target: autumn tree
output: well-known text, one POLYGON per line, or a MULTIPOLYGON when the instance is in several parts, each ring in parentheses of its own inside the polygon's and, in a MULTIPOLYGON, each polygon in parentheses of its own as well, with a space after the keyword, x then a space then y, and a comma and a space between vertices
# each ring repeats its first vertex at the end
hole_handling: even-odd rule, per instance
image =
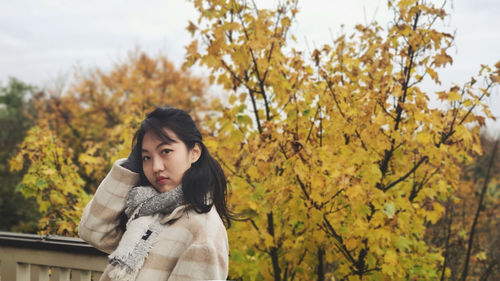
POLYGON ((25 196, 36 198, 43 216, 39 223, 39 231, 44 234, 53 233, 65 235, 76 235, 76 228, 83 208, 116 159, 127 156, 130 150, 133 134, 146 114, 158 106, 164 105, 179 107, 195 115, 204 108, 204 99, 205 83, 201 79, 179 70, 164 56, 152 57, 140 52, 131 53, 127 61, 117 64, 109 71, 94 70, 78 72, 67 91, 47 90, 44 97, 38 99, 35 106, 38 117, 35 125, 29 130, 20 147, 20 151, 11 161, 11 169, 15 171, 26 169, 20 190, 25 196))
POLYGON ((484 65, 478 76, 460 86, 452 85, 446 90, 435 93, 425 92, 419 87, 425 78, 440 84, 439 71, 454 61, 447 51, 453 43, 453 35, 434 29, 434 23, 448 16, 443 6, 437 6, 434 2, 412 0, 388 1, 388 6, 394 13, 394 21, 384 28, 378 24, 358 25, 352 35, 338 37, 333 43, 314 50, 310 56, 292 47, 294 36, 289 32, 297 11, 297 1, 283 1, 274 9, 258 9, 252 1, 226 0, 191 0, 199 13, 198 21, 189 23, 188 29, 195 38, 187 48, 185 68, 198 63, 210 69, 210 80, 220 85, 230 93, 228 101, 219 103, 220 117, 208 121, 215 135, 207 144, 226 170, 232 190, 231 204, 247 219, 229 230, 231 250, 230 277, 246 280, 323 280, 336 278, 342 280, 438 280, 443 261, 442 249, 429 246, 424 239, 427 225, 437 222, 445 210, 444 204, 459 184, 461 162, 471 160, 472 152, 480 153, 479 128, 485 121, 479 110, 492 117, 484 100, 500 79, 500 62, 492 69, 484 65), (434 95, 443 105, 437 108, 431 107, 429 102, 434 95))

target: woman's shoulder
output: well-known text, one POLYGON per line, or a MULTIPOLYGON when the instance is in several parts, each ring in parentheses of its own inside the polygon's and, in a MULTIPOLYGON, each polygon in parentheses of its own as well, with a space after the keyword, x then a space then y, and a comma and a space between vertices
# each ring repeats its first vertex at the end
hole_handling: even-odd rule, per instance
POLYGON ((191 227, 205 231, 211 231, 218 230, 222 228, 225 230, 225 227, 221 219, 216 210, 215 206, 212 206, 209 212, 204 213, 200 213, 195 210, 191 208, 188 208, 187 211, 182 218, 185 223, 191 227))
POLYGON ((179 207, 179 217, 175 219, 165 223, 166 227, 165 231, 167 232, 171 231, 180 232, 184 232, 183 236, 194 243, 203 243, 204 241, 219 240, 227 241, 227 235, 225 227, 214 206, 212 206, 211 211, 204 213, 199 213, 192 208, 187 207, 183 208, 179 207))

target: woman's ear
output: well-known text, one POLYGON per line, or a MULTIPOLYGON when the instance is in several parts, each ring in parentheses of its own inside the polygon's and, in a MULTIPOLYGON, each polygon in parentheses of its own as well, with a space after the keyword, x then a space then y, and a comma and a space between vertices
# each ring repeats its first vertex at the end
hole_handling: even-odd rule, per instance
POLYGON ((202 149, 200 144, 199 143, 195 143, 194 147, 190 150, 190 158, 191 164, 197 162, 201 155, 202 149))

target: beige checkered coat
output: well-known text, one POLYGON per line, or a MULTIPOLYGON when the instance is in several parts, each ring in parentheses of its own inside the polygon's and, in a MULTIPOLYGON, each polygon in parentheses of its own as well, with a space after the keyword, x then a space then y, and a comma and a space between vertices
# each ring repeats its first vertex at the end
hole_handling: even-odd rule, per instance
MULTIPOLYGON (((185 205, 174 210, 172 214, 164 216, 161 221, 164 227, 157 241, 149 253, 142 268, 139 272, 136 280, 144 281, 169 280, 226 280, 228 272, 228 243, 226 230, 223 223, 214 207, 207 213, 199 214, 192 210, 185 211, 185 205)), ((122 235, 119 225, 121 212, 124 208, 125 200, 128 191, 138 181, 138 174, 132 172, 119 165, 123 160, 118 160, 98 188, 94 196, 85 209, 79 227, 79 233, 80 237, 95 247, 105 252, 110 253, 115 250, 122 235)), ((104 271, 101 281, 109 280, 107 273, 113 268, 108 265, 104 271)))

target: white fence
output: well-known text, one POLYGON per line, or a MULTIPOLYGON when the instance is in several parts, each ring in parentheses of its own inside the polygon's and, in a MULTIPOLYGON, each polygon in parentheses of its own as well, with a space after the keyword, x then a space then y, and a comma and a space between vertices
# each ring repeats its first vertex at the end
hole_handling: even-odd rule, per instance
POLYGON ((55 236, 44 236, 29 234, 23 234, 7 232, 0 232, 0 281, 98 281, 107 263, 106 254, 97 250, 80 239, 55 236))

